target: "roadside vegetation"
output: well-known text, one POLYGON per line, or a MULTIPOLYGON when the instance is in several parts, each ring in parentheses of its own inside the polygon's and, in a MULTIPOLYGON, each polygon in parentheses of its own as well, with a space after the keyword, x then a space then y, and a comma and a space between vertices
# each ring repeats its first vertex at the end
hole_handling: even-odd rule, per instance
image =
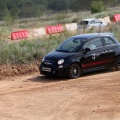
POLYGON ((39 60, 40 61, 44 55, 58 47, 59 44, 68 37, 72 36, 74 34, 70 33, 66 32, 67 33, 62 33, 58 35, 54 36, 50 36, 49 38, 44 38, 40 39, 40 38, 32 40, 27 40, 16 42, 9 42, 4 40, 0 40, 0 64, 21 64, 30 62, 35 60, 39 60))
MULTIPOLYGON (((73 35, 79 34, 79 32, 77 33, 70 33, 67 32, 63 33, 56 35, 53 36, 53 35, 48 38, 40 38, 28 40, 13 42, 9 42, 4 40, 0 40, 0 64, 23 64, 34 61, 34 60, 39 61, 37 60, 41 61, 43 56, 49 52, 57 48, 59 44, 63 42, 63 40, 64 40, 72 36, 73 35)), ((120 41, 120 22, 113 25, 111 26, 109 31, 114 33, 116 38, 120 41)), ((93 32, 95 32, 94 29, 93 32)), ((89 30, 88 32, 90 32, 89 30)))
POLYGON ((0 19, 5 19, 7 17, 11 18, 11 21, 15 21, 18 18, 28 18, 39 17, 43 15, 44 13, 48 14, 50 12, 56 13, 56 12, 72 10, 71 11, 89 10, 93 10, 92 12, 96 12, 97 9, 97 12, 101 12, 105 10, 106 7, 110 6, 114 6, 120 2, 120 0, 109 0, 109 3, 108 0, 88 0, 90 1, 86 0, 18 0, 20 1, 14 0, 1 0, 0 3, 0 19), (92 9, 91 8, 92 5, 92 9))
MULTIPOLYGON (((33 39, 29 40, 16 41, 12 42, 9 40, 11 31, 19 30, 24 29, 38 28, 43 27, 47 25, 50 25, 63 24, 75 22, 79 23, 81 19, 92 17, 101 18, 99 17, 104 17, 109 15, 112 20, 112 15, 118 13, 119 13, 120 9, 119 7, 106 8, 106 4, 102 4, 106 1, 100 1, 99 5, 94 1, 93 0, 87 1, 85 5, 78 8, 78 6, 75 6, 74 0, 69 0, 65 2, 66 6, 62 7, 60 3, 64 4, 58 0, 59 6, 57 11, 52 3, 56 2, 57 0, 51 0, 51 3, 47 0, 41 0, 41 4, 39 0, 29 0, 31 1, 24 0, 20 0, 19 4, 17 4, 16 0, 10 0, 7 3, 3 0, 1 0, 0 9, 3 12, 0 12, 0 61, 0 65, 5 64, 22 64, 30 62, 36 60, 36 61, 41 60, 44 55, 58 47, 59 44, 64 40, 68 38, 73 35, 80 34, 79 31, 72 33, 65 32, 57 35, 52 35, 48 37, 40 38, 33 39), (37 4, 39 5, 43 4, 43 6, 39 6, 38 8, 38 5, 36 11, 35 8, 37 4), (105 6, 101 9, 101 4, 105 6), (89 8, 87 9, 81 8, 84 7, 89 8), (91 6, 87 7, 86 6, 90 5, 91 2, 91 6), (31 11, 35 13, 33 13, 29 12, 31 11), (18 5, 16 8, 16 4, 18 5), (36 13, 37 11, 38 9, 38 13, 36 13)), ((111 28, 105 32, 113 32, 119 41, 120 41, 120 22, 114 24, 109 27, 111 28)), ((116 4, 120 0, 109 0, 112 2, 109 2, 112 6, 116 4)), ((83 5, 82 1, 76 0, 77 4, 77 5, 81 3, 83 5)), ((91 30, 85 32, 95 32, 97 31, 93 29, 89 29, 91 30)))

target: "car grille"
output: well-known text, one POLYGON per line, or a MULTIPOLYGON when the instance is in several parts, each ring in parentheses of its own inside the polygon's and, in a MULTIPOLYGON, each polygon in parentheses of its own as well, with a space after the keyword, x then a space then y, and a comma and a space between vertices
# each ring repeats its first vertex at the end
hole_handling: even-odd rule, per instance
POLYGON ((56 64, 56 62, 54 61, 43 61, 43 65, 46 66, 52 66, 56 64))

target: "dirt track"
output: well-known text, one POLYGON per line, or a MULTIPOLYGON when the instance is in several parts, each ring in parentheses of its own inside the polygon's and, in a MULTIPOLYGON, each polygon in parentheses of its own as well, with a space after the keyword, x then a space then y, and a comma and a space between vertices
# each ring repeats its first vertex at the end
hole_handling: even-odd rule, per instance
POLYGON ((6 79, 2 80, 0 80, 0 120, 120 120, 120 72, 116 72, 111 70, 107 70, 103 71, 97 72, 82 75, 82 77, 77 79, 71 80, 66 79, 68 78, 48 78, 43 76, 38 73, 36 73, 29 75, 14 77, 10 77, 6 79))

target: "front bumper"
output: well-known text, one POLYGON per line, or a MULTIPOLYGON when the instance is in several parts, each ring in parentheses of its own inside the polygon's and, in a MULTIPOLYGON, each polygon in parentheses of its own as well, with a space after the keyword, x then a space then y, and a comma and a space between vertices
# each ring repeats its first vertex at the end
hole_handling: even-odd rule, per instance
POLYGON ((54 66, 48 66, 41 64, 39 68, 40 74, 51 76, 67 76, 68 74, 68 70, 69 66, 67 65, 58 65, 60 66, 56 65, 58 66, 52 65, 54 66), (43 70, 43 68, 44 68, 44 69, 43 70))

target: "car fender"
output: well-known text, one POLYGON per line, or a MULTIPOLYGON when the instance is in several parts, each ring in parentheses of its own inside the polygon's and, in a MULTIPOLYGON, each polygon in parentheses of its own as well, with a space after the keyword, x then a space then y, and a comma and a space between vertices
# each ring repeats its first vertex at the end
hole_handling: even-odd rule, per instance
POLYGON ((116 57, 120 56, 120 43, 119 46, 117 49, 118 49, 115 55, 116 56, 118 56, 116 57))
POLYGON ((82 64, 81 66, 83 55, 82 53, 79 53, 77 54, 74 56, 73 55, 70 59, 69 58, 70 62, 69 66, 73 64, 74 63, 76 63, 80 65, 80 66, 82 70, 82 64))

